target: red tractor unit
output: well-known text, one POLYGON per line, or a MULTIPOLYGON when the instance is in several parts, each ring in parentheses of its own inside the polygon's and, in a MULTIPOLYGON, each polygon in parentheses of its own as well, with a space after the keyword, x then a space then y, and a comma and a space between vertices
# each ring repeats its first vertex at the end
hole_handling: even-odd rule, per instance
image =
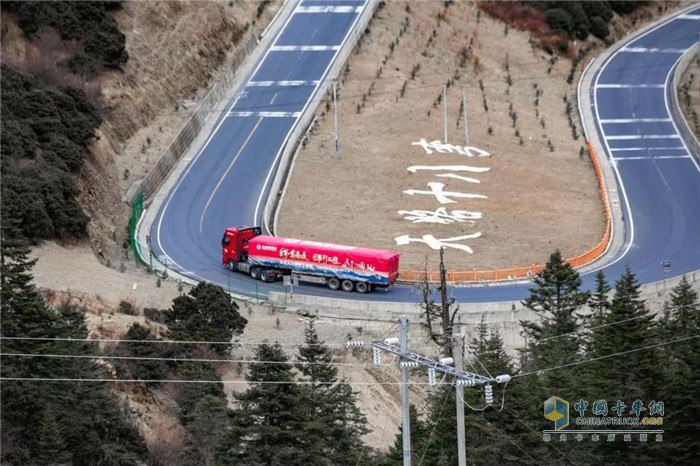
POLYGON ((333 290, 355 291, 359 293, 368 293, 376 287, 388 287, 397 280, 399 267, 399 254, 395 252, 312 241, 262 235, 261 227, 236 227, 226 229, 222 239, 222 261, 230 270, 248 274, 253 278, 266 282, 274 282, 284 276, 293 274, 304 280, 324 283, 333 290))

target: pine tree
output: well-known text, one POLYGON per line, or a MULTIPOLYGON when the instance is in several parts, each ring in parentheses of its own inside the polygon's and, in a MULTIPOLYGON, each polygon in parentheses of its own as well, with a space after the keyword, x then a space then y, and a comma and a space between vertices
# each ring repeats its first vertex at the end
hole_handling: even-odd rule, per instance
MULTIPOLYGON (((519 435, 526 435, 524 427, 511 418, 506 411, 499 411, 503 405, 512 409, 525 403, 519 400, 523 395, 520 388, 523 384, 522 379, 515 379, 506 385, 492 384, 494 406, 481 411, 476 411, 467 407, 466 413, 467 431, 467 463, 472 464, 503 464, 516 461, 520 464, 527 464, 527 458, 524 458, 518 446, 519 435)), ((472 344, 471 366, 487 373, 481 375, 494 376, 502 374, 514 375, 515 371, 511 357, 506 353, 500 332, 494 329, 489 330, 482 316, 481 326, 487 327, 477 332, 483 334, 483 342, 476 348, 472 344)), ((479 409, 485 405, 484 389, 467 388, 465 392, 465 400, 473 407, 479 409)), ((527 408, 526 412, 531 412, 531 404, 526 402, 527 408)))
POLYGON ((333 365, 331 351, 318 336, 313 320, 309 320, 305 330, 305 345, 300 347, 297 367, 301 374, 301 380, 310 384, 305 386, 309 405, 313 412, 313 422, 306 424, 305 433, 309 438, 309 447, 316 450, 319 458, 325 458, 333 465, 354 465, 361 461, 361 457, 366 448, 360 437, 369 432, 366 418, 358 406, 358 395, 344 379, 339 379, 337 368, 333 365))
POLYGON ((196 409, 198 402, 206 397, 212 397, 224 400, 226 399, 222 383, 198 383, 195 381, 213 381, 220 380, 215 368, 211 363, 205 362, 200 362, 184 361, 178 365, 176 374, 178 379, 183 380, 191 380, 195 382, 191 383, 178 383, 175 397, 180 411, 180 419, 185 427, 191 422, 196 419, 196 409))
MULTIPOLYGON (((124 339, 128 341, 119 343, 114 352, 115 356, 142 358, 157 358, 162 357, 162 351, 157 341, 158 340, 153 334, 150 329, 135 322, 129 329, 124 339), (152 341, 155 343, 148 343, 152 341)), ((167 376, 168 370, 167 365, 163 360, 154 359, 117 360, 115 364, 119 378, 137 379, 146 380, 164 380, 167 376)), ((158 382, 147 382, 146 386, 157 386, 158 382)))
POLYGON ((60 464, 67 463, 71 460, 71 455, 67 448, 62 435, 60 426, 57 421, 51 409, 46 409, 43 414, 41 423, 38 430, 38 434, 36 455, 36 459, 39 463, 52 464, 60 464))
POLYGON ((299 362, 296 366, 302 375, 301 379, 310 382, 313 389, 325 389, 328 384, 332 384, 336 382, 338 378, 338 372, 336 367, 332 363, 332 356, 328 347, 319 337, 316 331, 313 319, 309 319, 306 325, 305 332, 305 345, 299 347, 299 354, 297 358, 299 362))
MULTIPOLYGON (((597 357, 597 348, 601 346, 605 337, 605 324, 609 318, 611 304, 609 296, 611 288, 603 271, 596 272, 595 281, 595 289, 588 302, 590 313, 582 317, 586 324, 582 331, 582 337, 584 344, 584 354, 588 359, 597 357)), ((578 369, 581 379, 587 382, 580 385, 581 396, 597 396, 604 392, 607 385, 605 381, 596 375, 605 370, 606 360, 600 360, 580 365, 578 369)))
POLYGON ((482 355, 485 353, 489 334, 489 328, 485 320, 485 314, 482 314, 481 319, 477 327, 475 336, 469 344, 469 348, 472 354, 478 355, 482 355))
POLYGON ((48 306, 32 283, 31 269, 35 261, 28 259, 28 250, 21 240, 3 225, 3 241, 0 247, 0 263, 2 267, 2 336, 42 338, 48 340, 0 340, 0 348, 5 355, 0 370, 3 378, 1 419, 3 448, 1 460, 3 464, 24 464, 40 462, 39 455, 48 455, 58 447, 60 460, 67 451, 73 464, 136 463, 145 461, 148 457, 145 445, 133 426, 120 410, 108 388, 101 382, 78 383, 69 381, 7 380, 12 378, 47 379, 71 378, 86 379, 106 378, 105 369, 90 358, 99 354, 93 342, 83 341, 88 335, 84 312, 68 304, 55 308, 48 306), (84 356, 88 358, 43 358, 41 354, 58 354, 84 356), (8 355, 13 353, 36 355, 31 357, 8 355), (76 341, 52 340, 74 338, 76 341))
MULTIPOLYGON (((522 333, 528 343, 527 356, 522 361, 528 365, 522 368, 529 370, 538 370, 572 363, 578 359, 580 348, 579 338, 577 334, 578 326, 576 312, 588 301, 589 293, 581 290, 581 280, 577 271, 569 264, 563 261, 561 254, 557 249, 550 257, 544 269, 538 273, 534 281, 536 287, 530 289, 530 296, 522 302, 525 307, 533 311, 539 317, 539 321, 521 321, 522 333)), ((572 368, 546 372, 541 379, 545 387, 557 388, 561 396, 566 396, 576 384, 576 366, 572 368)))
POLYGON ((602 325, 610 309, 610 305, 609 294, 611 289, 604 272, 601 270, 595 274, 595 290, 588 301, 588 305, 590 309, 590 316, 588 319, 588 327, 596 327, 602 325))
POLYGON ((225 398, 210 395, 206 395, 197 402, 192 416, 192 420, 186 427, 186 442, 187 450, 184 455, 186 464, 209 465, 215 464, 216 456, 225 431, 227 410, 225 398))
POLYGON ((327 464, 305 450, 307 446, 301 437, 301 432, 312 417, 308 407, 304 402, 304 394, 299 385, 295 384, 294 376, 288 357, 277 342, 276 344, 262 344, 256 348, 254 354, 256 361, 250 364, 246 377, 250 386, 244 393, 234 395, 240 406, 231 412, 228 424, 229 428, 217 460, 223 464, 266 465, 304 465, 327 464))
MULTIPOLYGON (((652 345, 658 341, 658 328, 653 316, 647 308, 640 292, 640 286, 630 268, 626 267, 616 284, 609 312, 603 319, 603 325, 597 334, 590 356, 603 359, 590 363, 593 369, 587 382, 595 390, 590 393, 590 410, 594 401, 603 400, 608 404, 608 416, 617 416, 618 400, 624 404, 622 416, 628 416, 633 402, 639 400, 646 406, 653 400, 658 401, 663 378, 662 364, 659 349, 654 347, 640 351, 636 351, 641 347, 652 345)), ((658 453, 660 446, 654 444, 644 445, 625 443, 603 446, 597 451, 601 457, 614 462, 649 461, 658 453)))
MULTIPOLYGON (((190 295, 181 295, 174 299, 171 308, 165 312, 166 323, 170 330, 170 338, 177 340, 206 341, 213 341, 218 342, 231 341, 234 336, 241 334, 247 324, 247 320, 240 315, 238 305, 220 286, 204 283, 200 283, 190 291, 190 295)), ((231 349, 232 345, 217 344, 210 347, 220 354, 225 354, 231 349)))
MULTIPOLYGON (((634 350, 642 346, 647 346, 657 341, 657 330, 653 315, 649 311, 641 297, 640 286, 631 270, 627 267, 616 283, 610 311, 601 330, 600 338, 596 345, 595 357, 604 356, 634 350)), ((645 395, 654 397, 658 387, 660 368, 659 350, 652 348, 641 352, 634 352, 621 357, 610 357, 605 360, 603 377, 607 382, 607 386, 616 385, 615 396, 638 398, 645 395)))
POLYGON ((682 340, 663 347, 663 355, 667 383, 663 390, 663 398, 665 405, 664 428, 673 433, 673 438, 669 435, 663 444, 664 456, 675 464, 692 464, 700 448, 700 412, 697 401, 700 397, 700 339, 700 304, 697 293, 684 276, 671 293, 670 301, 666 302, 664 308, 666 332, 663 337, 663 342, 682 340))

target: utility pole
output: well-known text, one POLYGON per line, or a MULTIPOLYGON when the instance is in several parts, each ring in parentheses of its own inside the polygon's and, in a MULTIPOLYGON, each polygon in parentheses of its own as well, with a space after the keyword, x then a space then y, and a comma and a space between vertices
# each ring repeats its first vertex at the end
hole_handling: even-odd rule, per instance
POLYGON ((447 86, 445 83, 443 86, 443 109, 444 131, 444 143, 447 144, 448 142, 447 115, 447 96, 446 94, 447 90, 447 86))
POLYGON ((465 147, 469 145, 468 134, 468 129, 467 108, 467 104, 465 90, 465 84, 463 84, 462 87, 462 104, 464 124, 465 138, 465 147))
MULTIPOLYGON (((493 378, 480 375, 462 370, 462 356, 461 335, 459 339, 459 345, 456 351, 459 359, 457 367, 451 367, 454 363, 453 358, 443 358, 437 361, 422 356, 407 349, 408 331, 408 319, 402 315, 399 319, 400 338, 388 338, 382 341, 375 341, 371 342, 374 364, 381 365, 381 350, 388 352, 399 357, 399 366, 401 370, 401 384, 402 418, 403 466, 411 466, 411 448, 408 383, 408 368, 426 367, 428 371, 428 379, 431 386, 437 385, 435 373, 439 372, 451 377, 459 395, 464 386, 485 386, 487 404, 493 404, 490 383, 495 382, 500 384, 506 383, 512 378, 508 375, 500 375, 493 378)), ((460 408, 460 400, 462 404, 464 396, 457 396, 458 418, 461 411, 461 430, 458 426, 460 466, 465 464, 466 455, 463 405, 460 408)), ((348 341, 346 347, 359 347, 364 346, 364 341, 348 341)))
MULTIPOLYGON (((458 466, 466 466, 466 444, 465 429, 464 406, 464 390, 462 385, 455 385, 456 395, 457 432, 458 446, 458 466)), ((454 350, 453 350, 455 366, 456 371, 463 371, 463 339, 462 335, 453 336, 454 350)))
POLYGON ((336 80, 333 80, 333 91, 334 113, 335 139, 335 156, 337 160, 339 157, 339 142, 338 125, 337 102, 337 90, 336 88, 337 84, 336 80))
MULTIPOLYGON (((403 466, 411 466, 411 448, 410 425, 408 374, 408 365, 401 365, 401 392, 402 414, 403 454, 403 466)), ((402 355, 407 353, 408 327, 408 321, 405 315, 399 317, 400 345, 400 350, 402 355)))

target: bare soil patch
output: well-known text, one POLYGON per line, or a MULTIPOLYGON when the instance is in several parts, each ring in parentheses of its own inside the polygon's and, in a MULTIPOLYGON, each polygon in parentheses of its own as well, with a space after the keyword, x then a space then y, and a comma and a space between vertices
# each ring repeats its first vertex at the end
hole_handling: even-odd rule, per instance
POLYGON ((334 126, 332 105, 320 108, 311 135, 298 154, 276 225, 278 235, 299 237, 396 250, 402 254, 402 268, 421 268, 428 254, 433 265, 438 253, 420 242, 397 246, 395 238, 404 235, 417 239, 430 234, 440 239, 480 233, 482 237, 457 242, 472 247, 472 254, 453 248, 447 249, 446 262, 451 270, 479 270, 541 264, 556 247, 570 258, 598 244, 604 232, 604 217, 595 172, 586 151, 576 107, 576 81, 565 83, 571 67, 570 59, 553 57, 530 45, 527 34, 511 29, 487 16, 472 2, 456 2, 447 9, 442 2, 389 2, 377 12, 357 51, 352 55, 340 80, 338 110, 341 158, 334 159, 334 126), (465 85, 469 120, 469 144, 492 153, 490 158, 472 158, 450 153, 429 155, 420 147, 411 144, 422 139, 443 140, 443 108, 440 98, 446 80, 452 80, 447 92, 448 142, 464 146, 464 128, 460 111, 461 89, 465 85), (447 224, 413 223, 398 212, 416 210, 434 211, 439 208, 483 212, 483 219, 447 224), (443 182, 445 191, 479 194, 487 199, 459 199, 453 204, 440 204, 434 195, 406 195, 405 190, 429 191, 428 182, 443 182), (488 172, 475 175, 452 170, 407 172, 411 165, 466 165, 491 168, 488 172), (439 172, 477 177, 479 184, 453 178, 435 177, 439 172), (576 127, 575 136, 567 115, 567 104, 576 127))

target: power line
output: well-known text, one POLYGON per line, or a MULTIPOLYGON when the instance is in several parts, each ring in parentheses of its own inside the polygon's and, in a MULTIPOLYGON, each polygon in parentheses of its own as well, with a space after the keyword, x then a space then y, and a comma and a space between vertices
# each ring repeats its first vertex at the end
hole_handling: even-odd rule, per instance
MULTIPOLYGON (((457 395, 461 399, 463 403, 473 411, 478 412, 482 412, 492 405, 488 404, 481 408, 475 408, 470 405, 464 400, 463 395, 458 390, 457 395)), ((496 409, 496 412, 500 412, 504 409, 506 388, 509 382, 509 381, 504 383, 502 396, 502 400, 501 407, 496 409)))
POLYGON ((634 349, 590 359, 562 365, 534 371, 527 373, 514 375, 513 378, 522 377, 546 372, 562 368, 570 367, 588 362, 591 362, 632 353, 643 350, 667 345, 700 337, 700 335, 694 335, 690 336, 656 344, 634 349))
MULTIPOLYGON (((272 343, 250 342, 218 341, 182 340, 164 340, 160 339, 154 340, 107 339, 87 338, 72 338, 50 337, 32 337, 10 336, 0 336, 0 340, 40 341, 57 341, 80 342, 105 342, 128 343, 144 343, 167 344, 195 344, 247 346, 275 345, 284 346, 303 346, 308 344, 306 342, 294 343, 272 343)), ((345 347, 346 343, 324 343, 319 346, 330 346, 345 347)))
MULTIPOLYGON (((609 323, 593 326, 583 326, 579 329, 575 331, 561 334, 545 338, 538 340, 538 343, 551 340, 565 336, 577 334, 583 331, 601 328, 644 318, 654 318, 654 315, 646 314, 609 323)), ((672 306, 669 310, 692 309, 700 309, 700 304, 686 304, 688 305, 672 306)), ((626 296, 621 296, 614 299, 625 299, 634 295, 628 295, 626 296)), ((488 352, 482 353, 487 355, 488 352)))
MULTIPOLYGON (((123 360, 139 360, 170 361, 175 362, 179 361, 188 362, 236 363, 259 364, 323 365, 327 364, 337 366, 362 367, 374 365, 367 363, 347 363, 330 361, 328 362, 314 362, 290 361, 259 360, 251 359, 219 359, 197 358, 175 358, 153 357, 97 355, 54 354, 18 353, 0 353, 0 357, 6 357, 10 356, 19 357, 37 357, 67 359, 100 359, 123 360)), ((383 366, 382 369, 387 369, 383 366)))
POLYGON ((482 419, 491 427, 498 432, 504 437, 519 450, 527 456, 527 457, 536 462, 536 460, 525 450, 519 445, 509 436, 503 432, 499 429, 492 423, 489 420, 482 416, 482 419))
MULTIPOLYGON (((2 118, 6 122, 27 122, 31 124, 50 123, 64 123, 78 121, 94 120, 89 116, 77 116, 68 118, 63 115, 42 117, 16 117, 2 118)), ((427 81, 420 85, 407 87, 406 91, 434 88, 441 88, 445 82, 445 78, 453 80, 454 73, 436 72, 434 73, 420 73, 418 77, 440 77, 439 82, 427 81)), ((214 103, 209 109, 199 108, 185 115, 190 116, 197 114, 223 113, 225 109, 234 110, 230 105, 230 101, 214 103)), ((400 92, 401 88, 397 88, 379 92, 374 90, 370 95, 366 93, 342 95, 338 97, 338 101, 347 100, 358 100, 372 96, 392 94, 400 92)), ((257 105, 253 108, 242 106, 241 111, 256 110, 260 111, 269 108, 297 107, 306 101, 292 101, 283 104, 257 105)), ((354 78, 348 82, 351 84, 355 82, 391 80, 399 80, 410 81, 405 77, 381 76, 382 77, 354 78)), ((513 77, 513 87, 522 83, 527 83, 540 79, 546 79, 547 75, 538 75, 536 76, 527 76, 513 77)), ((118 116, 116 111, 98 111, 101 119, 108 119, 113 116, 118 116)), ((240 88, 244 90, 250 86, 245 85, 240 88)), ((334 79, 326 79, 330 83, 334 79)), ((344 88, 349 84, 343 84, 344 88)), ((204 101, 204 96, 200 101, 204 101)), ((238 99, 240 103, 243 99, 238 99)))
POLYGON ((576 331, 557 335, 550 337, 544 338, 539 340, 538 343, 540 343, 562 337, 571 335, 578 334, 582 331, 588 330, 592 330, 606 327, 636 320, 643 318, 653 318, 653 316, 645 315, 641 315, 636 317, 635 317, 614 322, 595 326, 587 327, 583 327, 576 331))
MULTIPOLYGON (((419 462, 419 466, 423 464, 423 461, 427 452, 433 436, 439 422, 435 421, 429 437, 427 442, 425 446, 419 462)), ((441 415, 445 405, 449 397, 450 389, 446 389, 444 399, 437 417, 437 420, 441 419, 441 415)))
MULTIPOLYGON (((287 385, 334 385, 339 382, 303 381, 294 380, 292 381, 275 381, 235 379, 221 380, 196 380, 174 379, 130 379, 108 378, 63 378, 41 377, 0 377, 0 381, 56 382, 101 382, 124 383, 185 383, 208 384, 258 384, 287 385)), ((345 383, 356 385, 380 385, 399 386, 402 382, 360 382, 347 382, 345 383)), ((429 385, 429 382, 410 382, 410 385, 419 386, 429 385)))
MULTIPOLYGON (((516 420, 522 424, 532 432, 538 436, 539 439, 540 433, 536 431, 530 426, 521 419, 510 410, 506 408, 506 411, 512 415, 516 420)), ((550 442, 549 445, 553 448, 559 453, 570 461, 570 464, 579 464, 572 459, 563 452, 557 448, 554 444, 550 442)))

